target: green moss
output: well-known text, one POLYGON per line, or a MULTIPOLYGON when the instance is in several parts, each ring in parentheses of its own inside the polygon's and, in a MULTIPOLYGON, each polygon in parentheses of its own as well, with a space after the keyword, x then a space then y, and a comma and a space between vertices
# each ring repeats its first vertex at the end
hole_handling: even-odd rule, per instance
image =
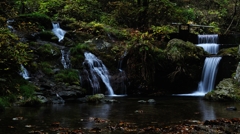
POLYGON ((237 57, 239 55, 238 52, 238 47, 232 47, 230 48, 220 49, 220 51, 218 53, 219 55, 224 56, 233 56, 237 57))
POLYGON ((38 52, 41 57, 39 58, 46 59, 46 60, 53 59, 55 57, 60 55, 60 51, 59 48, 56 47, 50 44, 43 44, 45 45, 41 45, 38 49, 38 52))
POLYGON ((95 102, 93 103, 100 102, 105 96, 102 94, 97 94, 93 95, 87 96, 87 101, 90 102, 95 102))
POLYGON ((55 80, 59 82, 63 82, 69 84, 75 84, 79 85, 80 83, 79 76, 79 72, 77 70, 71 69, 64 69, 66 70, 62 70, 58 73, 54 75, 55 80))
POLYGON ((19 19, 24 21, 28 21, 33 22, 33 23, 38 22, 39 25, 37 26, 41 29, 50 29, 52 28, 51 24, 51 20, 50 17, 44 14, 39 13, 35 12, 33 13, 27 14, 23 14, 19 15, 19 19))
POLYGON ((32 97, 36 89, 37 89, 35 85, 34 87, 34 85, 29 83, 30 84, 20 86, 19 91, 20 89, 20 94, 24 97, 28 97, 26 98, 32 97))
POLYGON ((47 75, 53 75, 53 73, 54 73, 52 69, 52 65, 50 63, 46 62, 41 62, 39 65, 40 68, 43 72, 44 73, 47 75))

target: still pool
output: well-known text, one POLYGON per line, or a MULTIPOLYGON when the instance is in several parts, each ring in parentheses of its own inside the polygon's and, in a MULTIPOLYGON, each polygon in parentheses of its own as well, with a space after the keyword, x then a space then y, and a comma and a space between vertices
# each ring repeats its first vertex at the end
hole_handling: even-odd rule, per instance
POLYGON ((116 124, 120 122, 131 122, 140 127, 151 125, 163 126, 177 123, 184 120, 198 120, 202 121, 223 118, 239 118, 240 114, 239 110, 231 111, 226 110, 226 107, 233 106, 240 109, 240 104, 232 102, 211 102, 205 101, 200 97, 183 97, 176 96, 172 97, 146 98, 119 97, 111 98, 118 101, 118 103, 100 103, 96 104, 80 103, 50 104, 39 107, 14 107, 8 108, 0 114, 0 132, 6 134, 24 134, 36 130, 44 132, 49 134, 58 132, 51 130, 52 125, 57 122, 63 128, 79 129, 90 130, 91 128, 100 127, 116 124), (138 100, 146 100, 153 99, 157 102, 153 104, 145 103, 138 103, 138 100), (96 118, 100 119, 104 122, 98 123, 93 121, 96 118))

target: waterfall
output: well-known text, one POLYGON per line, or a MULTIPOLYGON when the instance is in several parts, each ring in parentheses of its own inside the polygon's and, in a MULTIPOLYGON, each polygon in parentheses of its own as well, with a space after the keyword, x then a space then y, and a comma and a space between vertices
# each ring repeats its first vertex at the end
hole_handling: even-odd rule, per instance
POLYGON ((21 64, 21 70, 19 74, 25 79, 27 80, 30 79, 29 74, 29 73, 25 67, 21 64))
POLYGON ((67 51, 63 49, 61 51, 62 57, 61 58, 61 62, 64 68, 65 69, 69 69, 71 65, 71 62, 69 57, 70 53, 70 50, 67 51))
MULTIPOLYGON (((198 88, 196 92, 189 94, 182 94, 178 96, 203 96, 207 93, 214 89, 216 76, 217 74, 218 69, 218 65, 221 59, 221 57, 206 57, 203 68, 201 81, 198 84, 198 88)), ((198 35, 198 42, 197 46, 201 47, 206 51, 211 54, 217 54, 219 50, 219 45, 217 44, 218 40, 218 35, 214 35, 198 35)))
POLYGON ((92 87, 94 91, 92 92, 97 93, 98 93, 100 89, 100 85, 98 79, 98 77, 100 77, 102 81, 105 85, 108 90, 110 96, 114 96, 115 95, 112 88, 110 84, 109 77, 109 73, 106 67, 102 62, 101 60, 96 57, 96 56, 91 53, 87 52, 84 53, 85 59, 85 60, 83 64, 87 66, 88 67, 89 75, 89 80, 92 87))
MULTIPOLYGON (((202 73, 202 77, 200 83, 199 81, 198 89, 195 93, 195 94, 200 95, 204 95, 214 89, 216 76, 217 74, 218 69, 218 65, 221 59, 221 57, 207 57, 205 60, 203 69, 202 73)), ((215 43, 219 42, 218 41, 218 35, 198 35, 200 45, 199 43, 198 46, 203 47, 204 50, 211 54, 217 54, 219 50, 219 45, 215 43)))
POLYGON ((218 42, 218 35, 198 35, 198 43, 200 43, 196 45, 200 47, 201 47, 206 51, 211 54, 217 54, 219 50, 219 44, 217 44, 218 42))
POLYGON ((210 90, 214 89, 215 81, 218 69, 218 65, 221 59, 221 57, 207 57, 205 60, 204 66, 203 68, 201 81, 199 83, 198 90, 197 92, 201 94, 201 93, 203 94, 207 94, 205 93, 212 91, 210 90))
POLYGON ((60 43, 60 41, 62 41, 66 32, 67 31, 62 30, 60 27, 59 23, 52 23, 53 28, 52 31, 58 38, 60 43))

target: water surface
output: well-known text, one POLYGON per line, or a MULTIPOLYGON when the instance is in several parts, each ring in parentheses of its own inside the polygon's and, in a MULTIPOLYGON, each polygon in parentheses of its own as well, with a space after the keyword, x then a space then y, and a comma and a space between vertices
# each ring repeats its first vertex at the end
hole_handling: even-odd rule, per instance
POLYGON ((51 125, 55 122, 59 122, 62 127, 66 127, 76 129, 80 128, 89 129, 103 125, 116 124, 121 121, 135 123, 139 127, 143 127, 149 125, 153 125, 161 126, 168 125, 173 123, 177 123, 184 120, 198 120, 202 121, 220 118, 236 118, 240 117, 239 111, 229 111, 225 108, 229 106, 234 106, 240 109, 240 104, 231 102, 211 102, 205 101, 200 97, 183 97, 175 96, 173 97, 168 97, 154 98, 157 102, 155 104, 143 103, 138 103, 138 100, 147 100, 153 98, 138 98, 120 97, 114 98, 120 103, 100 103, 96 104, 80 103, 67 103, 63 105, 60 104, 46 105, 38 108, 34 107, 17 107, 7 108, 0 116, 0 128, 1 132, 4 132, 9 134, 14 133, 27 133, 31 130, 41 130, 50 133, 55 133, 50 131, 51 125), (99 124, 89 120, 94 118, 100 118, 107 121, 105 122, 107 123, 99 124), (136 110, 143 111, 140 113, 136 113, 136 110), (21 117, 22 119, 17 120, 15 119, 21 117), (31 124, 31 127, 26 127, 31 124))

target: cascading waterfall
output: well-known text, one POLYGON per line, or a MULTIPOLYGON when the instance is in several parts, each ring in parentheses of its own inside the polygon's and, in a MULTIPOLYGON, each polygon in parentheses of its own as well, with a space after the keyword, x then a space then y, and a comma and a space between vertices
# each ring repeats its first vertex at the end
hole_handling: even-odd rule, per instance
MULTIPOLYGON (((218 67, 221 57, 206 57, 203 68, 201 81, 199 82, 197 91, 193 93, 189 94, 181 94, 177 96, 203 96, 207 93, 214 89, 216 76, 217 75, 218 67)), ((218 40, 218 35, 198 35, 198 42, 197 46, 201 47, 206 51, 211 54, 217 54, 219 50, 219 45, 217 44, 218 40)))
POLYGON ((221 59, 221 57, 207 57, 205 60, 204 66, 203 69, 201 81, 199 82, 198 91, 196 91, 200 94, 201 94, 205 95, 208 91, 209 93, 213 88, 214 90, 215 81, 218 69, 218 67, 217 69, 219 63, 221 59))
POLYGON ((120 85, 119 85, 121 89, 121 94, 125 94, 126 96, 127 92, 126 88, 127 90, 125 82, 126 78, 126 74, 124 70, 122 70, 122 63, 124 58, 127 54, 127 51, 125 51, 123 55, 121 57, 119 61, 118 67, 119 73, 119 75, 118 75, 120 79, 120 85))
POLYGON ((206 51, 211 54, 217 54, 219 50, 219 44, 217 44, 218 42, 218 35, 216 34, 212 35, 198 35, 198 42, 197 46, 201 47, 206 51))
MULTIPOLYGON (((214 89, 215 81, 218 69, 218 66, 221 59, 221 57, 207 57, 205 60, 203 69, 202 73, 202 77, 200 83, 199 81, 198 90, 193 94, 200 95, 204 95, 214 89)), ((200 35, 198 36, 200 45, 199 43, 197 46, 203 47, 204 50, 211 54, 217 54, 219 50, 219 45, 217 44, 218 40, 218 35, 200 35)))
POLYGON ((21 69, 19 74, 25 79, 27 80, 30 79, 29 74, 29 73, 25 67, 21 64, 21 69))
POLYGON ((61 58, 61 62, 64 68, 65 69, 69 69, 71 65, 71 62, 69 57, 70 53, 70 50, 67 51, 63 49, 61 51, 62 57, 61 58))
POLYGON ((64 36, 66 33, 67 32, 60 28, 60 27, 59 23, 52 23, 53 28, 52 31, 58 38, 59 40, 59 42, 63 40, 64 38, 64 36))
POLYGON ((85 59, 85 60, 83 64, 87 66, 89 70, 89 80, 92 87, 94 91, 92 92, 97 93, 98 93, 100 89, 100 85, 98 79, 98 77, 100 77, 102 81, 105 85, 108 90, 108 92, 110 96, 114 96, 115 95, 112 88, 110 84, 109 77, 109 73, 106 67, 102 62, 101 60, 96 57, 96 56, 91 53, 87 52, 84 53, 85 59))

